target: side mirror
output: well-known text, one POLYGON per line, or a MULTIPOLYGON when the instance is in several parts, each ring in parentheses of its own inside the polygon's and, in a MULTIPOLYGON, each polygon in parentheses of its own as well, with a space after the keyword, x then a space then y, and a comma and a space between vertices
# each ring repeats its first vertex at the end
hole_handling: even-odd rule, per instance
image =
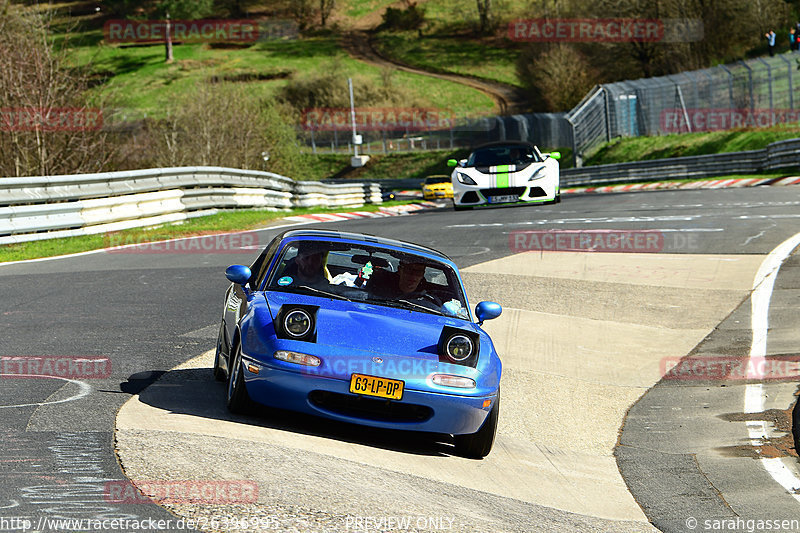
POLYGON ((447 162, 447 166, 450 167, 455 167, 458 165, 458 161, 455 159, 448 159, 447 162))
POLYGON ((478 320, 478 325, 482 325, 484 321, 496 318, 500 316, 502 312, 502 308, 500 304, 489 301, 483 301, 478 303, 475 310, 475 314, 478 320))
POLYGON ((243 285, 247 284, 251 276, 251 271, 249 267, 241 265, 232 265, 227 268, 225 272, 226 278, 233 283, 243 285))
POLYGON ((561 153, 557 151, 553 151, 555 152, 550 152, 548 155, 552 158, 556 160, 559 160, 561 157, 561 153))

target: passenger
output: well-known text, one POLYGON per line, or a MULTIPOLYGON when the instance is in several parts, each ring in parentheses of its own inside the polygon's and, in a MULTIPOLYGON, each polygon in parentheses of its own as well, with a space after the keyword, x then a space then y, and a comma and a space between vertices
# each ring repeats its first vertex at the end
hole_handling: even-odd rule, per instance
POLYGON ((426 269, 425 264, 420 262, 406 261, 401 261, 396 272, 390 272, 383 270, 376 270, 372 275, 367 286, 368 290, 377 296, 384 298, 404 298, 411 295, 424 293, 427 288, 427 282, 423 280, 426 269))

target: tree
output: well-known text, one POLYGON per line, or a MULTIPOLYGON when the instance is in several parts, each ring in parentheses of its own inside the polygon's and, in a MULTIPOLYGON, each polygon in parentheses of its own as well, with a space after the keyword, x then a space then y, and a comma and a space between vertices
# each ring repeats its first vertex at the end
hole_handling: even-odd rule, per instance
POLYGON ((479 18, 479 31, 481 35, 486 34, 490 29, 492 21, 492 0, 476 0, 479 18))
POLYGON ((66 47, 54 48, 48 36, 48 21, 36 11, 12 7, 8 1, 0 0, 0 122, 0 176, 47 175, 104 171, 114 151, 102 126, 102 101, 90 102, 86 96, 89 79, 88 67, 81 69, 68 66, 66 47))
POLYGON ((332 11, 335 6, 335 0, 320 0, 320 7, 321 23, 322 27, 325 27, 327 20, 332 12, 332 11))
POLYGON ((161 0, 157 7, 157 12, 166 19, 165 46, 165 61, 170 64, 173 60, 173 56, 170 19, 182 19, 186 20, 199 19, 209 16, 213 12, 214 6, 214 0, 161 0))

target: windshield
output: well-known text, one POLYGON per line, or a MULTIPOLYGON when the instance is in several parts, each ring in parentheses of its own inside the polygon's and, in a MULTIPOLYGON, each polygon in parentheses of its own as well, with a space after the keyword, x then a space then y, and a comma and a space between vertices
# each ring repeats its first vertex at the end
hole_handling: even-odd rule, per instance
POLYGON ((506 145, 502 146, 495 146, 483 148, 473 151, 467 162, 467 167, 486 166, 492 166, 513 164, 518 165, 525 165, 535 162, 541 162, 541 160, 530 146, 522 145, 506 145))
POLYGON ((323 241, 301 240, 288 243, 284 248, 277 266, 268 283, 267 290, 300 293, 331 298, 373 303, 390 307, 397 307, 469 320, 466 301, 462 291, 457 273, 447 264, 415 254, 365 245, 323 241))
POLYGON ((429 177, 425 179, 425 183, 428 184, 447 183, 451 182, 451 178, 448 176, 438 176, 436 177, 429 177))

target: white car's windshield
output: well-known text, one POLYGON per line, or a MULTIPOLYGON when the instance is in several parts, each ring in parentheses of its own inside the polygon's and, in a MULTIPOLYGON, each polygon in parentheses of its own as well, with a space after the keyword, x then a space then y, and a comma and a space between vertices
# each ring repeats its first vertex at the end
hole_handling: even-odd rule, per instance
POLYGON ((540 158, 530 146, 522 145, 503 145, 481 148, 472 152, 467 162, 467 167, 486 166, 492 166, 514 164, 528 164, 534 162, 541 162, 540 158))

